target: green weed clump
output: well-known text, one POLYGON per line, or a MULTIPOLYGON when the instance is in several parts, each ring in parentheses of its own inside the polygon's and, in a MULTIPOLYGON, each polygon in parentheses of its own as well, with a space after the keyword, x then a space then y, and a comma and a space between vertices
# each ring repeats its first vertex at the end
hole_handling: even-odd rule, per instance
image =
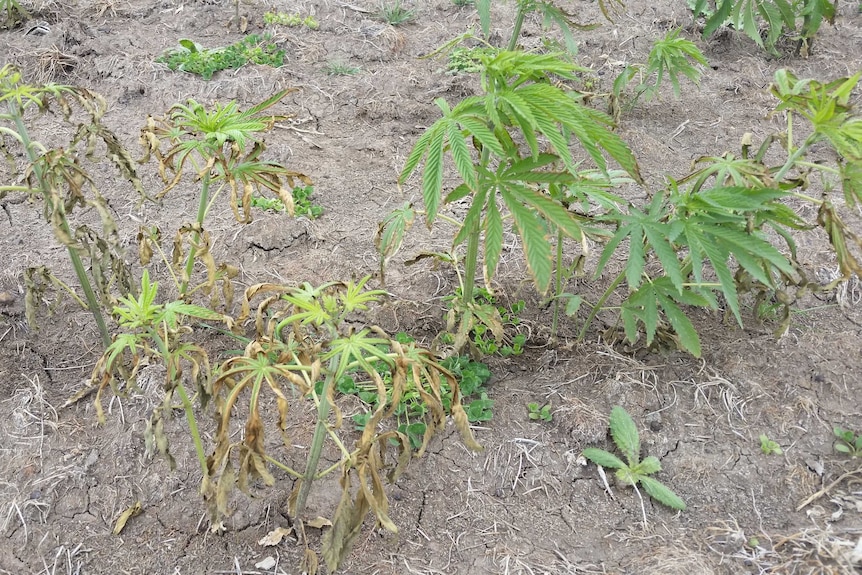
POLYGON ((397 26, 411 22, 416 19, 416 12, 403 6, 401 0, 395 0, 391 2, 385 0, 381 0, 380 7, 376 13, 376 17, 383 22, 387 23, 392 26, 397 26))
MULTIPOLYGON (((298 217, 302 216, 312 219, 318 219, 323 213, 323 208, 313 203, 311 199, 314 192, 313 186, 308 185, 294 187, 291 192, 293 200, 293 215, 298 217)), ((280 198, 276 197, 252 196, 250 206, 267 211, 282 212, 288 212, 288 207, 280 198)))
MULTIPOLYGON (((473 360, 466 356, 452 356, 441 361, 440 366, 450 372, 459 383, 461 398, 468 421, 472 423, 490 421, 493 416, 493 400, 489 400, 486 385, 492 374, 485 364, 473 360)), ((408 376, 407 384, 400 396, 392 413, 396 420, 397 430, 408 437, 412 449, 417 450, 422 448, 428 426, 425 420, 430 412, 421 387, 414 385, 412 377, 408 376)), ((380 400, 375 383, 368 381, 363 381, 355 371, 344 376, 337 384, 337 389, 340 393, 356 395, 369 409, 351 416, 357 430, 364 430, 380 400)), ((392 372, 384 366, 379 366, 389 403, 393 401, 392 372)), ((444 409, 450 410, 452 397, 449 385, 444 379, 441 383, 444 409)), ((413 339, 402 332, 394 337, 402 344, 413 343, 413 339)))
POLYGON ((273 42, 270 34, 259 35, 251 34, 236 43, 225 47, 210 49, 205 49, 191 40, 185 39, 179 41, 180 47, 172 49, 157 58, 157 62, 164 63, 173 71, 179 70, 199 75, 206 80, 211 79, 215 73, 229 69, 237 69, 249 63, 280 68, 284 62, 285 50, 281 49, 273 42))

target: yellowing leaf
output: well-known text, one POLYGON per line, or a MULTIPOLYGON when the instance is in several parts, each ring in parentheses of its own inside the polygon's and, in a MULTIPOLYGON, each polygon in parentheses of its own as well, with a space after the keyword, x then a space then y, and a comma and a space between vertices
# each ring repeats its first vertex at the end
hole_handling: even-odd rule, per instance
POLYGON ((142 506, 140 501, 136 501, 135 504, 125 510, 120 516, 115 524, 112 534, 119 535, 125 527, 128 520, 133 517, 139 515, 142 511, 142 506))

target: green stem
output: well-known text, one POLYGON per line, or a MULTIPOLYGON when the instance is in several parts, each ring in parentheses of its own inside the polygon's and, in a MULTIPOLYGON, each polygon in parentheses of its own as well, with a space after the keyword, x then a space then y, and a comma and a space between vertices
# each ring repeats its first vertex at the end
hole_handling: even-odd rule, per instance
POLYGON ((202 469, 203 476, 207 478, 208 472, 206 461, 206 456, 194 413, 191 401, 182 383, 178 381, 176 389, 181 399, 195 447, 198 459, 202 469))
POLYGON ((558 230, 557 236, 556 257, 556 270, 554 292, 554 307, 550 338, 553 342, 556 338, 558 323, 560 303, 560 296, 562 292, 563 266, 562 267, 563 249, 563 236, 562 231, 558 230))
MULTIPOLYGON (((101 311, 101 305, 95 294, 83 263, 77 251, 73 245, 62 242, 66 246, 72 265, 81 285, 89 309, 94 318, 102 340, 103 346, 106 350, 111 345, 111 337, 101 311)), ((55 211, 48 185, 41 168, 37 163, 38 157, 23 120, 23 111, 11 101, 8 101, 8 108, 16 126, 20 140, 25 149, 40 187, 40 191, 51 213, 55 211)), ((65 237, 73 238, 62 203, 56 210, 59 215, 60 228, 65 237)))
POLYGON ((338 376, 338 367, 340 359, 340 353, 330 359, 328 371, 320 398, 318 409, 317 420, 309 452, 309 458, 302 478, 299 492, 296 499, 295 513, 297 518, 301 518, 304 511, 308 496, 317 472, 317 468, 322 452, 323 444, 327 433, 328 419, 330 408, 329 396, 330 390, 338 376))
POLYGON ((473 293, 476 273, 478 266, 478 251, 481 231, 477 220, 469 232, 467 242, 467 250, 465 258, 465 275, 462 287, 462 299, 463 309, 467 310, 467 306, 473 301, 473 293))
MULTIPOLYGON (((476 272, 478 267, 478 255, 481 231, 479 220, 476 218, 467 238, 467 250, 465 258, 465 276, 462 285, 462 296, 461 300, 463 309, 466 310, 468 305, 472 303, 476 272)), ((490 150, 486 147, 482 149, 480 160, 480 164, 483 169, 486 168, 490 158, 490 150)), ((488 201, 496 201, 493 197, 488 201)))
POLYGON ((625 277, 625 270, 623 270, 614 280, 594 306, 578 336, 578 342, 583 341, 587 330, 595 317, 602 308, 604 303, 621 283, 625 277))
POLYGON ((518 8, 512 33, 507 50, 514 51, 517 47, 518 41, 525 16, 525 8, 523 0, 518 0, 518 8))
POLYGON ((205 453, 202 440, 193 410, 193 404, 180 380, 177 376, 177 371, 173 359, 170 355, 170 351, 167 342, 161 338, 157 330, 150 328, 146 331, 149 336, 156 344, 162 357, 168 372, 167 376, 169 381, 176 381, 176 390, 180 397, 197 455, 202 471, 204 477, 208 477, 208 471, 205 453))
MULTIPOLYGON (((186 262, 179 294, 181 299, 187 294, 189 282, 194 268, 194 263, 196 252, 195 246, 200 240, 200 231, 195 231, 193 237, 192 245, 190 247, 186 262)), ((203 224, 209 205, 209 191, 211 180, 209 171, 203 175, 201 194, 196 221, 197 226, 199 230, 203 228, 203 224)))
MULTIPOLYGON (((808 137, 802 145, 791 153, 786 162, 779 171, 775 174, 774 178, 776 182, 781 182, 786 175, 788 171, 796 165, 797 160, 805 154, 807 150, 817 139, 818 134, 815 132, 808 137)), ((788 147, 791 147, 790 143, 788 141, 788 147)))
POLYGON ((270 463, 284 471, 290 475, 296 478, 302 478, 303 476, 301 473, 296 471, 272 457, 268 455, 264 455, 265 460, 270 463))

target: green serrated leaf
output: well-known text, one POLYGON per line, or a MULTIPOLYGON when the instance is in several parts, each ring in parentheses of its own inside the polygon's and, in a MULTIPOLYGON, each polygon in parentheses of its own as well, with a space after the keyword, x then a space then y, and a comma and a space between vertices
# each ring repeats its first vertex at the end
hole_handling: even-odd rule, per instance
POLYGON ((682 510, 686 510, 686 505, 682 499, 678 496, 669 488, 664 485, 660 482, 650 477, 640 477, 640 483, 651 497, 663 504, 673 509, 682 510))
POLYGON ((633 467, 638 464, 640 457, 640 440, 636 425, 625 409, 619 406, 614 406, 611 411, 609 421, 609 425, 614 442, 627 459, 629 467, 633 467))
POLYGON ((689 319, 679 307, 667 296, 660 293, 656 293, 657 299, 676 334, 678 335, 680 344, 684 349, 696 357, 700 357, 701 353, 701 348, 698 333, 689 319))
POLYGON ((626 467, 626 464, 616 456, 604 450, 596 448, 587 448, 581 453, 585 458, 600 466, 613 469, 621 469, 626 467))
POLYGON ((546 232, 546 228, 534 212, 519 202, 504 190, 501 190, 503 198, 513 217, 515 226, 522 241, 523 249, 529 270, 540 293, 545 293, 550 285, 553 266, 551 254, 551 245, 546 232))

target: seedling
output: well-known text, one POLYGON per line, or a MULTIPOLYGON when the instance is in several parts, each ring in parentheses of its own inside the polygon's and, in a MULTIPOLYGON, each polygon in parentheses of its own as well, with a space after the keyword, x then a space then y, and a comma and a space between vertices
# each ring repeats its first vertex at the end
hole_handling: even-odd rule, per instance
POLYGON ((362 69, 359 67, 350 65, 340 61, 330 61, 325 65, 324 70, 328 76, 346 76, 358 74, 362 69))
POLYGON ((443 343, 453 345, 457 349, 461 349, 466 343, 473 353, 483 356, 498 354, 504 357, 515 356, 523 353, 526 342, 526 335, 519 333, 508 339, 505 332, 507 328, 516 328, 520 323, 520 315, 525 306, 524 300, 518 300, 508 307, 498 303, 494 295, 487 289, 477 287, 474 301, 469 308, 469 314, 464 314, 460 309, 460 287, 454 295, 444 298, 449 309, 447 316, 447 333, 442 336, 443 343), (470 322, 463 321, 455 327, 457 317, 470 317, 470 322))
POLYGON ((642 79, 635 90, 634 103, 642 96, 648 101, 657 94, 665 77, 670 81, 674 94, 678 99, 681 90, 680 78, 684 77, 698 86, 702 72, 700 66, 707 66, 706 58, 693 42, 679 37, 680 28, 668 32, 664 38, 655 42, 649 54, 645 65, 635 65, 627 66, 614 82, 613 91, 614 98, 619 99, 627 85, 637 76, 642 79))
POLYGON ((848 455, 852 458, 862 457, 862 434, 857 435, 851 430, 846 430, 840 427, 835 427, 833 432, 837 440, 834 445, 835 451, 848 455))
POLYGON ((550 404, 541 405, 538 403, 532 402, 527 404, 529 420, 539 420, 547 422, 552 421, 553 417, 550 404))
POLYGON ((403 7, 401 0, 395 0, 391 2, 385 0, 381 0, 381 4, 379 9, 376 14, 378 19, 391 25, 396 26, 412 22, 416 17, 416 13, 412 10, 403 7))
POLYGON ((779 455, 783 454, 783 450, 778 443, 772 440, 765 434, 761 434, 759 437, 761 450, 765 455, 779 455))
MULTIPOLYGON (((640 458, 640 440, 636 425, 628 413, 621 406, 615 406, 611 412, 609 420, 610 432, 615 444, 625 457, 625 461, 604 450, 596 448, 588 448, 583 451, 583 456, 600 466, 616 470, 615 475, 620 484, 633 486, 641 497, 636 485, 640 484, 652 498, 673 509, 685 510, 686 506, 682 499, 666 486, 650 476, 661 470, 661 464, 655 456, 649 456, 642 460, 640 458)), ((642 508, 645 524, 646 520, 645 509, 642 508)))
POLYGON ((296 27, 303 26, 311 30, 315 30, 319 29, 319 22, 311 15, 303 17, 297 13, 271 12, 265 12, 263 18, 265 24, 272 25, 281 25, 289 27, 296 27))

